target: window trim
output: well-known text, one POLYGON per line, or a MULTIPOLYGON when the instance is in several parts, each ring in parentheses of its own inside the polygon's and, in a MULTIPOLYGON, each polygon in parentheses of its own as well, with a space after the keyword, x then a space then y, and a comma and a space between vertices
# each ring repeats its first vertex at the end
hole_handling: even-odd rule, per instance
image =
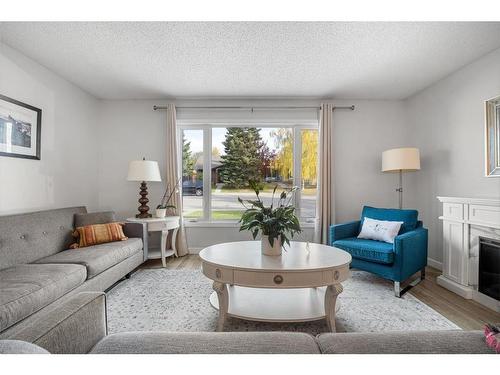
MULTIPOLYGON (((319 136, 319 122, 305 121, 300 123, 292 122, 229 122, 204 123, 185 121, 177 121, 177 141, 179 178, 182 178, 182 135, 184 130, 203 130, 203 153, 204 157, 203 174, 203 187, 204 191, 202 205, 203 216, 199 219, 185 218, 183 222, 189 226, 196 227, 223 226, 233 227, 237 222, 236 220, 213 220, 211 206, 212 200, 212 177, 210 172, 210 168, 212 160, 212 128, 238 127, 279 128, 291 128, 293 132, 293 138, 294 142, 293 147, 294 158, 293 163, 293 185, 300 187, 302 174, 301 166, 302 144, 302 135, 300 131, 310 129, 318 130, 318 138, 319 136), (294 155, 300 155, 299 159, 294 155)), ((316 218, 304 218, 299 215, 299 219, 303 227, 313 227, 316 218)), ((294 205, 300 212, 302 192, 298 189, 294 197, 294 205)), ((181 188, 181 200, 183 199, 182 190, 181 188)))

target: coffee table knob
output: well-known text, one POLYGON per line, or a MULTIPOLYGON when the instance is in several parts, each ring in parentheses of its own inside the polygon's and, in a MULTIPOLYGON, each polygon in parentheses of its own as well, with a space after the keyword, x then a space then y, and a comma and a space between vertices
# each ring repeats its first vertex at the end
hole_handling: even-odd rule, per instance
POLYGON ((275 275, 273 279, 274 283, 279 285, 280 284, 283 282, 283 277, 280 275, 275 275))

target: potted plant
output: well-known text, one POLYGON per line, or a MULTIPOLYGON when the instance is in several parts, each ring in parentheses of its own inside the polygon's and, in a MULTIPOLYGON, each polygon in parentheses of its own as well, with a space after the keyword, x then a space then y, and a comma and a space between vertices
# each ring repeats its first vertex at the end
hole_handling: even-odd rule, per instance
POLYGON ((243 200, 238 196, 238 200, 246 209, 239 221, 241 224, 240 231, 247 230, 251 232, 254 239, 261 233, 261 249, 263 255, 280 256, 285 244, 290 244, 290 239, 297 233, 301 232, 300 224, 295 212, 295 208, 290 204, 297 187, 289 189, 283 190, 280 195, 276 205, 275 204, 275 195, 278 185, 275 186, 272 196, 271 205, 266 207, 260 197, 260 191, 255 184, 251 185, 258 199, 254 200, 243 200))
POLYGON ((170 186, 168 183, 165 191, 160 203, 156 208, 156 210, 155 214, 157 218, 162 218, 166 217, 167 209, 171 208, 172 209, 176 209, 175 205, 170 204, 170 202, 173 196, 173 194, 178 192, 178 186, 180 182, 181 179, 179 179, 173 188, 170 191, 170 186))

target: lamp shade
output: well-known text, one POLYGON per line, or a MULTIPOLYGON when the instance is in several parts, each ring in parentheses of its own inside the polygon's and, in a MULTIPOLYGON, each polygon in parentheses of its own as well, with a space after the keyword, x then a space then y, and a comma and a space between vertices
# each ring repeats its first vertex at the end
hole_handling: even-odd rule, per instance
POLYGON ((413 171, 420 170, 420 156, 418 148, 397 148, 393 149, 387 150, 382 153, 382 172, 394 172, 402 170, 403 171, 413 171))
POLYGON ((127 181, 161 181, 161 178, 158 164, 156 161, 144 160, 137 160, 135 161, 130 161, 128 171, 127 181))

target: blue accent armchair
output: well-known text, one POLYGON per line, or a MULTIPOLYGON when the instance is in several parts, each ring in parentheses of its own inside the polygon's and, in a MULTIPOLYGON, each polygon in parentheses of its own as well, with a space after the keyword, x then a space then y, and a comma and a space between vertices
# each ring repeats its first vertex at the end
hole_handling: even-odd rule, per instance
POLYGON ((360 220, 331 226, 329 239, 330 245, 344 250, 350 253, 352 257, 351 267, 370 272, 387 279, 394 281, 395 296, 399 297, 410 288, 425 278, 425 269, 427 262, 428 230, 423 227, 422 222, 417 220, 418 211, 414 210, 386 209, 364 206, 360 220), (379 220, 398 221, 404 222, 401 229, 393 244, 377 241, 357 238, 365 217, 379 220), (420 278, 413 281, 406 289, 401 289, 401 283, 410 277, 420 270, 420 278))

